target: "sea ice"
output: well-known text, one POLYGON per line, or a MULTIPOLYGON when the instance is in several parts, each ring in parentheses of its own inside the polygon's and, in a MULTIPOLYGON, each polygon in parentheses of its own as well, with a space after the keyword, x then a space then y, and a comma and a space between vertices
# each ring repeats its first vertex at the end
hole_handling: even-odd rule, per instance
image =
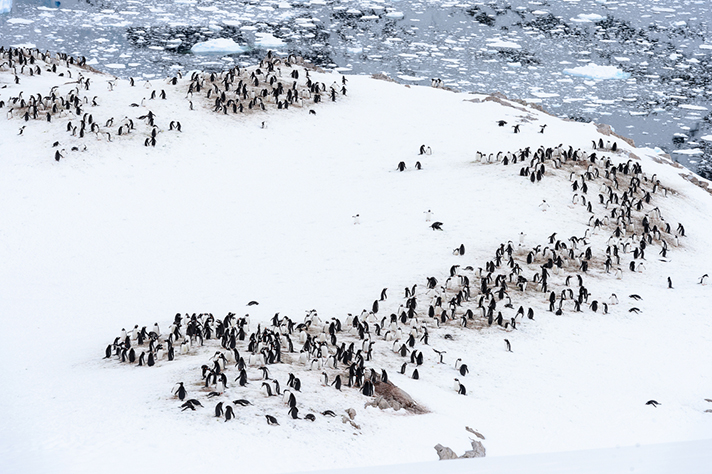
POLYGON ((614 66, 601 66, 593 63, 589 63, 584 66, 580 66, 572 68, 568 68, 563 70, 565 74, 598 80, 615 79, 627 79, 630 75, 630 74, 617 68, 614 66))
POLYGON ((190 50, 194 53, 241 53, 247 51, 248 47, 237 44, 234 40, 227 38, 217 38, 195 44, 190 50))

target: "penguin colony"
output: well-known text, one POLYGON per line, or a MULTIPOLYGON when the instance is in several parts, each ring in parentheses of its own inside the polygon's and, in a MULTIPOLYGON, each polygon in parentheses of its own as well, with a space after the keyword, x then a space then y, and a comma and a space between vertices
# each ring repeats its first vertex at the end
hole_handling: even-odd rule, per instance
MULTIPOLYGON (((308 399, 310 390, 332 390, 334 394, 348 391, 370 399, 400 376, 433 384, 433 365, 450 366, 454 393, 466 396, 476 392, 476 383, 463 383, 477 373, 478 361, 463 361, 455 355, 460 331, 487 329, 503 332, 502 354, 517 353, 516 328, 535 319, 535 311, 547 310, 557 315, 583 311, 604 314, 619 302, 617 296, 591 295, 584 279, 645 271, 645 254, 654 251, 664 258, 685 236, 684 226, 665 221, 655 201, 669 192, 654 176, 647 176, 634 160, 616 164, 605 155, 618 153, 617 144, 597 141, 590 152, 563 146, 474 155, 478 163, 524 164, 519 174, 535 184, 551 174, 568 173, 573 202, 589 213, 589 228, 584 235, 558 239, 556 232, 539 245, 528 248, 503 241, 480 266, 454 264, 442 276, 426 278, 404 289, 386 311, 387 293, 385 288, 367 311, 323 320, 314 309, 299 319, 276 314, 268 325, 252 327, 249 316, 238 317, 234 312, 220 318, 209 313, 176 315, 165 333, 156 324, 122 331, 106 348, 105 359, 154 371, 180 357, 201 357, 202 363, 188 380, 179 381, 172 391, 179 411, 202 412, 229 422, 260 409, 266 423, 276 426, 285 419, 313 421, 336 417, 337 406, 321 406, 308 399), (591 236, 604 233, 609 236, 606 249, 594 249, 591 236)), ((221 115, 258 113, 268 109, 305 108, 346 94, 345 79, 330 86, 310 80, 309 65, 292 55, 286 59, 268 56, 256 67, 213 73, 178 74, 158 86, 148 82, 106 80, 108 90, 120 87, 135 88, 140 99, 127 105, 124 116, 101 116, 101 100, 90 92, 99 85, 85 59, 31 49, 0 47, 0 71, 12 71, 15 86, 35 75, 55 75, 64 83, 42 94, 19 94, 0 103, 8 119, 20 121, 19 135, 34 121, 45 121, 66 130, 67 143, 54 143, 56 161, 91 147, 90 139, 110 142, 138 137, 145 146, 154 147, 162 133, 181 133, 182 123, 152 112, 149 104, 177 93, 184 97, 187 109, 199 105, 221 115)), ((451 252, 460 261, 466 257, 464 243, 451 252)), ((418 155, 431 155, 430 147, 421 144, 418 155)), ((431 229, 447 232, 441 222, 434 222, 431 229)), ((639 295, 630 295, 630 300, 639 301, 639 295)), ((638 314, 638 306, 627 310, 638 314)), ((706 274, 698 282, 706 284, 706 274)))
MULTIPOLYGON (((645 254, 655 250, 662 256, 686 234, 682 223, 672 228, 653 201, 669 193, 654 176, 647 176, 633 160, 615 165, 610 158, 559 148, 514 153, 511 163, 522 161, 545 177, 549 166, 569 174, 574 203, 579 203, 590 216, 585 235, 559 239, 554 232, 545 243, 530 248, 507 241, 494 250, 492 259, 480 267, 452 265, 441 283, 435 276, 404 289, 395 311, 383 314, 389 290, 384 289, 369 309, 358 314, 322 320, 315 310, 309 310, 301 321, 275 314, 269 325, 252 330, 249 316, 237 317, 233 312, 221 319, 209 314, 177 315, 165 335, 155 325, 152 331, 137 326, 128 334, 124 331, 106 349, 106 358, 152 367, 195 352, 207 358, 188 388, 182 381, 175 391, 181 410, 194 410, 213 398, 220 401, 211 415, 229 421, 266 400, 282 400, 269 405, 271 412, 264 414, 268 423, 276 425, 280 417, 315 421, 320 413, 334 413, 334 407, 317 406, 304 400, 304 385, 337 391, 357 391, 365 397, 376 397, 382 384, 393 384, 385 368, 415 380, 428 379, 428 364, 446 364, 447 352, 434 347, 456 339, 457 330, 496 328, 504 333, 502 351, 514 353, 517 327, 535 318, 535 307, 542 307, 559 316, 572 312, 608 313, 619 297, 590 294, 585 278, 620 277, 624 271, 644 272, 645 254), (591 243, 592 234, 608 235, 606 250, 595 251, 591 243)), ((455 393, 468 396, 464 380, 476 363, 465 364, 459 357, 452 366, 455 393)), ((452 253, 462 259, 465 253, 463 244, 452 253)), ((630 300, 642 299, 634 293, 630 300)), ((639 312, 634 306, 628 311, 639 312)))
MULTIPOLYGON (((674 226, 665 220, 655 200, 668 196, 670 192, 632 160, 615 164, 607 153, 617 153, 612 146, 599 147, 593 153, 560 146, 554 148, 524 149, 514 153, 500 153, 491 159, 477 153, 478 161, 507 164, 524 163, 519 175, 535 184, 552 173, 568 173, 573 202, 590 215, 584 235, 558 239, 556 231, 544 243, 528 248, 521 233, 519 246, 510 241, 502 243, 492 252, 492 258, 479 267, 452 265, 442 278, 431 277, 406 288, 387 312, 388 288, 360 314, 322 319, 314 309, 298 320, 276 313, 268 325, 251 327, 249 314, 239 318, 234 312, 218 319, 209 313, 177 315, 164 335, 156 325, 124 331, 106 348, 105 358, 152 368, 193 353, 205 359, 190 381, 180 381, 173 393, 180 411, 198 411, 226 422, 259 412, 268 424, 277 426, 286 420, 314 421, 333 417, 340 408, 323 406, 310 400, 309 393, 318 390, 356 393, 371 399, 393 382, 387 371, 416 380, 432 380, 432 366, 451 363, 453 392, 465 396, 477 392, 474 384, 468 389, 463 382, 478 361, 446 362, 448 352, 435 347, 455 347, 459 331, 489 328, 504 332, 502 352, 515 353, 517 327, 535 320, 535 307, 559 315, 580 312, 607 314, 619 303, 618 296, 592 295, 585 280, 608 277, 622 278, 623 271, 644 272, 645 253, 656 252, 663 257, 686 236, 683 224, 674 226), (592 235, 608 236, 605 249, 594 249, 592 235), (212 410, 205 408, 209 403, 217 403, 212 410)), ((461 260, 465 254, 463 244, 452 253, 461 260)), ((640 301, 640 295, 631 294, 629 300, 640 301)), ((640 309, 632 306, 628 311, 638 313, 640 309)))
MULTIPOLYGON (((182 123, 169 117, 160 117, 150 109, 152 101, 166 100, 171 93, 185 97, 186 106, 192 110, 198 105, 222 114, 244 114, 271 109, 303 108, 327 100, 336 101, 338 97, 346 95, 346 78, 342 76, 341 85, 335 82, 329 86, 310 78, 309 71, 312 66, 292 54, 286 59, 275 57, 270 53, 256 66, 248 68, 235 67, 222 73, 195 72, 185 79, 180 72, 155 86, 149 81, 140 82, 130 77, 127 84, 112 79, 105 82, 109 91, 126 86, 136 89, 137 101, 126 105, 126 113, 123 117, 102 115, 99 96, 92 94, 93 88, 100 87, 89 75, 96 72, 86 65, 86 57, 77 58, 61 53, 52 54, 34 49, 0 47, 0 71, 12 71, 15 85, 21 85, 25 78, 38 75, 53 75, 65 82, 43 93, 26 93, 23 89, 17 95, 0 102, 0 109, 6 108, 6 119, 22 121, 18 135, 22 135, 30 121, 46 121, 62 128, 67 134, 66 141, 54 143, 51 155, 56 161, 67 158, 74 152, 85 152, 91 145, 91 139, 108 142, 138 138, 147 147, 155 147, 162 133, 182 133, 182 123), (138 114, 134 108, 142 109, 138 114)), ((262 122, 262 128, 266 128, 266 122, 262 122)), ((309 113, 316 113, 312 108, 309 113)))

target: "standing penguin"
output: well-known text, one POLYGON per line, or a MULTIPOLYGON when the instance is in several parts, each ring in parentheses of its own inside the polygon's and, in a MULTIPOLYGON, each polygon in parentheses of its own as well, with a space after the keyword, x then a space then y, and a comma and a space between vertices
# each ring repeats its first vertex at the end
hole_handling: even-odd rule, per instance
POLYGON ((225 407, 225 422, 229 421, 230 420, 235 417, 234 412, 232 406, 229 405, 225 407))
POLYGON ((508 339, 504 339, 504 341, 506 345, 506 350, 509 352, 514 352, 511 349, 511 345, 508 339))
POLYGON ((184 387, 183 382, 179 382, 177 389, 173 393, 178 396, 179 400, 183 401, 185 399, 187 392, 185 388, 184 387))
POLYGON ((215 416, 218 417, 222 417, 223 415, 223 402, 220 402, 216 405, 215 410, 215 416))

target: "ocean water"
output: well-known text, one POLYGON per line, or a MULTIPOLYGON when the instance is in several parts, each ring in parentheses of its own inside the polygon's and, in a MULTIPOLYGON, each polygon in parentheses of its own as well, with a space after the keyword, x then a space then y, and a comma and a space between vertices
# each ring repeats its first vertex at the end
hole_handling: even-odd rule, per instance
POLYGON ((610 1, 604 0, 508 1, 470 2, 466 1, 296 0, 253 1, 199 0, 145 1, 130 0, 15 0, 7 12, 0 15, 0 46, 26 45, 85 57, 92 66, 120 77, 167 77, 179 69, 216 70, 255 63, 269 49, 281 54, 298 54, 327 69, 360 74, 385 73, 401 83, 429 85, 437 78, 440 84, 463 91, 503 93, 509 97, 538 103, 552 113, 569 119, 611 124, 619 134, 633 138, 638 146, 659 147, 682 164, 712 179, 712 2, 705 0, 610 1))

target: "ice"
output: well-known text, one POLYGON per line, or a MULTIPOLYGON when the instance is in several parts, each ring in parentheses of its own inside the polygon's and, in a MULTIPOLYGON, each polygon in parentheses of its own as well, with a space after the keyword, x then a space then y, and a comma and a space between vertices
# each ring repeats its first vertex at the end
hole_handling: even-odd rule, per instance
POLYGON ((589 63, 584 66, 580 66, 573 68, 569 68, 562 70, 565 74, 592 79, 597 80, 627 79, 630 75, 630 74, 619 69, 614 66, 603 66, 592 63, 589 63))
POLYGON ((260 32, 255 34, 255 46, 267 49, 268 48, 277 48, 285 46, 287 44, 281 39, 276 37, 270 33, 264 33, 260 32))
POLYGON ((34 20, 25 19, 21 18, 11 18, 7 20, 7 23, 14 24, 29 24, 34 23, 34 20))
POLYGON ((240 45, 230 38, 217 38, 195 44, 191 49, 192 52, 199 54, 222 53, 241 53, 247 51, 248 47, 240 45))
POLYGON ((12 0, 0 0, 0 14, 10 12, 12 8, 13 2, 12 0))

